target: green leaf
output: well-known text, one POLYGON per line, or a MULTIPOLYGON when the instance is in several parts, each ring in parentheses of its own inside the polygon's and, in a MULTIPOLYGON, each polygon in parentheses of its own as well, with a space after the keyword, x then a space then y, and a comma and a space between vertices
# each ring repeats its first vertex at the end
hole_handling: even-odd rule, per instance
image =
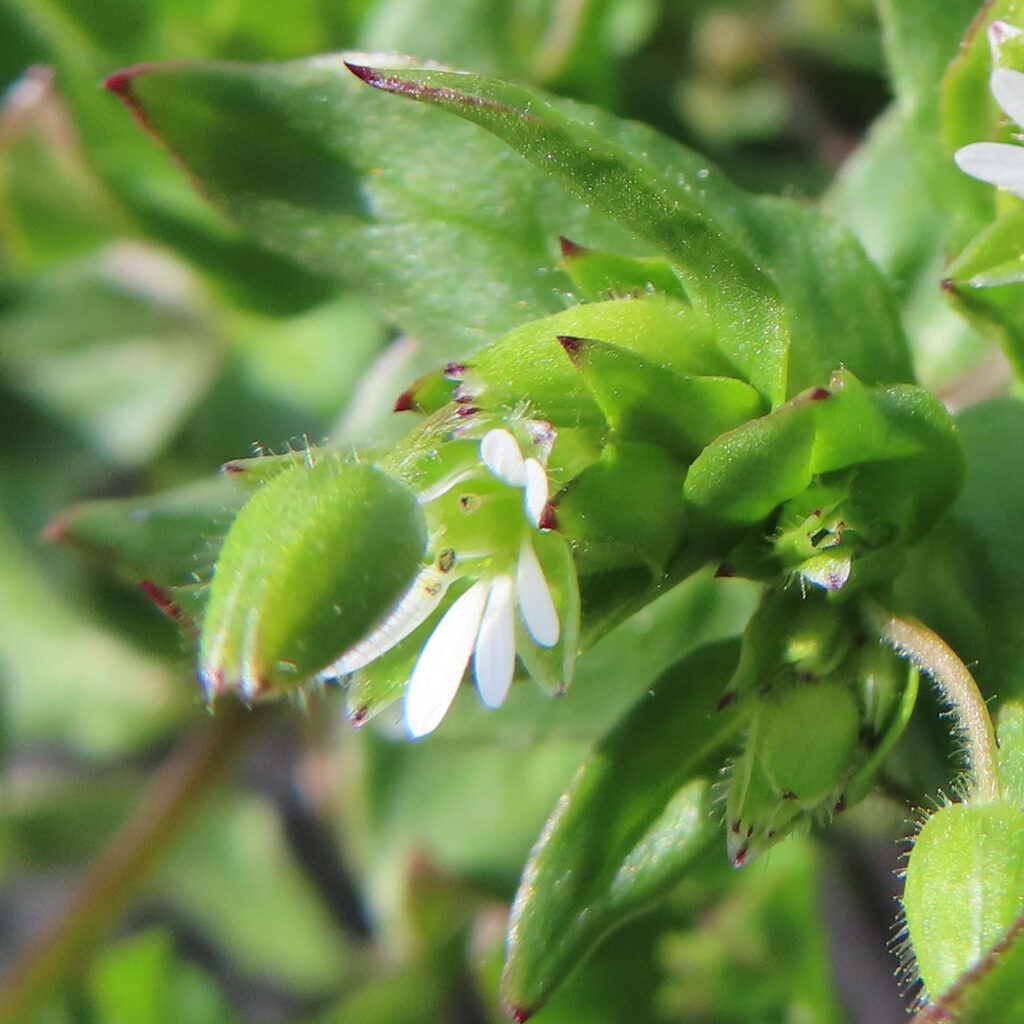
POLYGON ((738 721, 728 710, 716 713, 715 706, 736 662, 736 645, 726 644, 701 649, 668 671, 594 751, 559 802, 527 864, 513 908, 502 993, 506 1004, 524 1019, 539 1008, 577 962, 603 936, 634 913, 652 904, 683 875, 691 861, 721 832, 710 791, 726 743, 734 734, 738 721))
POLYGON ((351 70, 372 86, 436 104, 486 128, 606 214, 617 219, 679 269, 690 299, 712 326, 720 346, 755 388, 774 403, 785 395, 788 333, 779 297, 769 281, 735 242, 725 236, 699 200, 700 178, 688 183, 687 169, 659 167, 583 122, 576 109, 558 106, 521 87, 466 74, 401 67, 379 68, 353 64, 351 70))
MULTIPOLYGON (((899 105, 907 119, 913 143, 911 154, 922 178, 937 203, 969 220, 983 218, 991 203, 991 189, 963 174, 952 161, 952 152, 943 140, 940 122, 940 85, 949 65, 958 55, 963 40, 973 20, 975 31, 981 21, 974 21, 979 9, 976 0, 951 0, 938 5, 926 0, 879 0, 886 50, 899 105)), ((984 47, 984 31, 975 34, 984 47)), ((989 93, 985 80, 984 93, 989 93)))
POLYGON ((112 250, 97 258, 36 278, 29 287, 17 292, 0 314, 0 364, 10 386, 70 425, 115 461, 131 466, 144 462, 164 446, 210 382, 218 364, 219 338, 206 322, 192 291, 194 281, 163 254, 140 247, 121 251, 112 250))
POLYGON ((465 352, 527 320, 563 308, 567 279, 552 269, 559 233, 605 247, 629 247, 627 235, 592 213, 495 141, 467 126, 455 126, 440 113, 397 105, 361 87, 338 57, 328 56, 281 65, 181 64, 153 65, 115 75, 110 84, 140 119, 186 165, 205 194, 257 239, 372 297, 393 320, 443 357, 465 352))
POLYGON ((823 200, 823 208, 855 233, 876 265, 883 271, 901 303, 903 321, 912 350, 916 379, 933 391, 949 385, 972 368, 989 349, 984 339, 951 305, 938 284, 947 271, 949 223, 940 206, 930 194, 916 163, 905 156, 919 147, 911 122, 899 105, 894 105, 875 122, 867 137, 842 168, 823 200))
POLYGON ((1004 793, 1007 798, 1024 806, 1024 705, 1015 701, 1005 704, 1000 710, 997 722, 997 734, 999 738, 999 771, 1004 793))
POLYGON ((1019 626, 1024 619, 1024 535, 1019 528, 1019 511, 1024 505, 1024 478, 1018 469, 1024 462, 1024 403, 1013 399, 998 399, 979 404, 962 413, 957 422, 959 436, 966 453, 966 480, 963 491, 929 541, 909 553, 906 569, 900 574, 897 591, 902 605, 941 634, 971 667, 984 693, 1001 699, 1020 699, 1024 693, 1024 633, 1019 626))
POLYGON ((149 581, 161 587, 181 586, 208 578, 221 544, 236 514, 250 494, 233 476, 225 476, 192 484, 176 490, 130 499, 105 499, 83 502, 64 511, 46 528, 45 539, 71 544, 98 560, 107 571, 112 570, 134 582, 149 581))
MULTIPOLYGON (((916 839, 908 863, 903 897, 907 928, 917 967, 929 999, 939 1002, 968 972, 991 970, 992 951, 1024 912, 1024 813, 1015 802, 999 801, 983 805, 954 804, 941 809, 927 820, 916 839)), ((987 1020, 1000 1024, 1016 1020, 1024 998, 1019 974, 1014 985, 1014 1005, 1005 1005, 987 1020)))
POLYGON ((888 287, 848 232, 811 209, 781 199, 750 200, 699 156, 637 124, 623 122, 595 110, 469 74, 422 70, 399 64, 381 68, 353 66, 354 71, 374 86, 438 105, 488 129, 606 215, 616 219, 678 270, 693 306, 707 318, 721 347, 751 384, 774 404, 819 381, 842 363, 868 382, 909 380, 911 372, 906 344, 888 287))
POLYGON ((323 668, 366 633, 410 584, 426 549, 426 525, 414 493, 388 475, 343 453, 325 451, 311 454, 310 463, 283 470, 255 492, 231 525, 215 569, 202 630, 199 668, 209 694, 238 686, 250 697, 278 687, 295 687, 323 668))
POLYGON ((98 1018, 106 1024, 170 1024, 183 1016, 196 1024, 227 1024, 238 1019, 231 1009, 227 998, 203 972, 180 959, 176 954, 174 938, 164 931, 150 930, 120 943, 111 949, 104 951, 89 977, 88 987, 98 1018))

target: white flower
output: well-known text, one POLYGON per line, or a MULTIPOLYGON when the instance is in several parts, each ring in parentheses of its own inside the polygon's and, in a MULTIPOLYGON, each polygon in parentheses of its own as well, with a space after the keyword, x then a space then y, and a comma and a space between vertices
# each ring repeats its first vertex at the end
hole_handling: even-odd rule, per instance
MULTIPOLYGON (((408 734, 414 739, 428 734, 439 725, 455 697, 470 660, 479 696, 486 707, 497 708, 504 700, 515 672, 515 607, 533 643, 549 649, 558 642, 560 631, 558 615, 545 577, 527 533, 520 542, 514 570, 477 581, 451 605, 427 641, 413 669, 405 695, 403 718, 408 734)), ((548 497, 548 479, 543 466, 535 459, 524 459, 515 437, 505 429, 493 429, 483 438, 480 448, 481 460, 495 476, 524 491, 524 511, 532 527, 537 528, 548 497)))
MULTIPOLYGON (((954 159, 959 168, 971 176, 1005 189, 1024 199, 1024 146, 991 142, 980 142, 968 145, 958 150, 954 155, 954 159)), ((1004 112, 1019 126, 1024 127, 1024 73, 1004 68, 996 68, 990 76, 990 87, 994 97, 1004 112)))
MULTIPOLYGON (((525 458, 512 432, 500 428, 491 430, 480 440, 479 459, 488 474, 523 492, 523 521, 517 545, 496 551, 452 551, 442 552, 436 564, 423 569, 390 614, 373 630, 321 674, 325 679, 348 675, 360 669, 408 637, 434 614, 454 581, 476 574, 479 578, 452 603, 433 630, 413 668, 406 691, 403 718, 408 734, 417 739, 438 727, 456 695, 471 658, 479 697, 488 708, 502 704, 514 675, 516 659, 516 611, 529 638, 540 648, 556 646, 561 630, 553 598, 529 536, 538 528, 550 492, 546 470, 536 458, 525 458)), ((422 503, 434 502, 458 484, 472 480, 474 470, 464 469, 419 495, 422 503)))

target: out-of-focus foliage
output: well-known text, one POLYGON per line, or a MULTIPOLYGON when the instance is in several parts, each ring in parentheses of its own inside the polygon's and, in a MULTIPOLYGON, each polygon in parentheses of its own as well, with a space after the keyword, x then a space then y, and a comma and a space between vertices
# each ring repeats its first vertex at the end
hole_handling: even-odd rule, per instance
MULTIPOLYGON (((1000 369, 984 330, 1013 331, 1017 297, 977 281, 1007 248, 989 188, 958 173, 939 139, 938 91, 967 87, 944 77, 978 4, 881 3, 896 102, 889 110, 882 32, 868 0, 581 0, 305 0, 296 4, 186 0, 0 0, 0 500, 0 966, 11 961, 67 893, 63 881, 95 856, 136 801, 155 762, 205 717, 188 646, 132 581, 173 589, 181 621, 190 619, 190 584, 206 578, 230 522, 248 494, 242 472, 208 485, 193 482, 250 452, 303 453, 311 443, 386 443, 406 430, 389 407, 411 380, 527 321, 562 309, 574 283, 559 259, 558 236, 580 229, 588 246, 635 253, 632 226, 606 195, 595 212, 475 127, 338 79, 352 110, 326 103, 303 135, 267 111, 311 111, 324 85, 278 67, 254 72, 264 92, 239 90, 230 124, 192 81, 153 100, 152 119, 172 148, 194 147, 225 173, 206 196, 100 83, 120 67, 168 59, 286 61, 339 50, 398 51, 543 88, 649 124, 711 158, 741 187, 796 197, 822 194, 824 209, 851 229, 893 287, 896 305, 876 293, 876 273, 844 234, 826 245, 814 213, 800 220, 809 252, 850 261, 848 289, 835 303, 863 301, 865 349, 886 341, 885 381, 909 377, 904 334, 918 379, 960 407, 1000 369), (960 256, 956 282, 973 319, 958 316, 938 287, 950 256, 960 256), (308 176, 294 181, 296 145, 308 176), (75 546, 76 561, 43 540, 75 546)), ((463 693, 438 734, 412 747, 399 738, 397 712, 354 734, 331 688, 266 725, 235 775, 170 848, 113 938, 99 944, 34 1019, 49 1021, 500 1021, 504 918, 532 846, 560 795, 614 772, 593 759, 631 739, 610 731, 659 678, 702 646, 739 636, 757 601, 756 587, 700 573, 645 607, 582 656, 570 697, 556 702, 517 684, 499 714, 486 715, 463 693)), ((699 1021, 822 1024, 852 1019, 823 954, 821 845, 793 838, 736 883, 720 843, 685 851, 686 879, 670 872, 608 914, 608 928, 652 895, 667 896, 657 910, 626 924, 577 967, 538 1017, 542 1024, 699 1021)), ((1009 397, 962 414, 968 485, 954 508, 900 576, 898 596, 978 667, 985 692, 1020 696, 1020 401, 1009 397)), ((918 713, 884 779, 911 801, 941 786, 945 736, 918 713)), ((560 974, 606 925, 569 916, 606 911, 602 876, 554 922, 573 954, 536 969, 560 974)), ((794 240, 796 221, 773 220, 769 200, 755 243, 764 262, 794 240)), ((823 293, 784 289, 804 271, 775 266, 784 298, 829 327, 823 293)), ((861 814, 854 836, 891 839, 891 818, 861 814)), ((700 802, 712 802, 715 766, 691 764, 700 802)), ((622 823, 593 802, 581 812, 613 829, 622 823)), ((530 863, 558 856, 558 837, 530 863)))

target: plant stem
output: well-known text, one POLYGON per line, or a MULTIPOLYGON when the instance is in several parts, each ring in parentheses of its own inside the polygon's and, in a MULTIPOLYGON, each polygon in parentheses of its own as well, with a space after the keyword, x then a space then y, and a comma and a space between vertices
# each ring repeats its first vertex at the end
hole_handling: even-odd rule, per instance
POLYGON ((92 865, 66 912, 39 935, 0 983, 0 1024, 16 1024, 48 996, 69 972, 78 965, 103 932, 115 922, 132 895, 196 809, 230 765, 243 742, 263 716, 233 702, 221 708, 203 732, 179 747, 159 769, 147 792, 121 830, 92 865))
POLYGON ((932 680, 941 695, 954 711, 965 748, 968 787, 967 800, 982 804, 994 801, 999 795, 996 739, 985 701, 972 675, 958 656, 944 640, 922 623, 911 618, 902 618, 876 607, 869 607, 869 619, 882 638, 900 654, 907 657, 932 680))

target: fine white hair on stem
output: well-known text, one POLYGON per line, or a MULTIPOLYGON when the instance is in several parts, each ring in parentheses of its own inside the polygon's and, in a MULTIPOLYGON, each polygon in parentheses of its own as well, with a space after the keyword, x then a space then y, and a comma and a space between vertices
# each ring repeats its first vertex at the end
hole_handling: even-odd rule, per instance
POLYGON ((989 803, 999 798, 997 747, 993 726, 984 698, 970 672, 952 648, 940 637, 922 623, 911 618, 902 618, 875 606, 868 609, 869 620, 880 636, 900 654, 908 658, 933 681, 941 696, 951 707, 963 740, 967 764, 968 798, 975 803, 989 803))

